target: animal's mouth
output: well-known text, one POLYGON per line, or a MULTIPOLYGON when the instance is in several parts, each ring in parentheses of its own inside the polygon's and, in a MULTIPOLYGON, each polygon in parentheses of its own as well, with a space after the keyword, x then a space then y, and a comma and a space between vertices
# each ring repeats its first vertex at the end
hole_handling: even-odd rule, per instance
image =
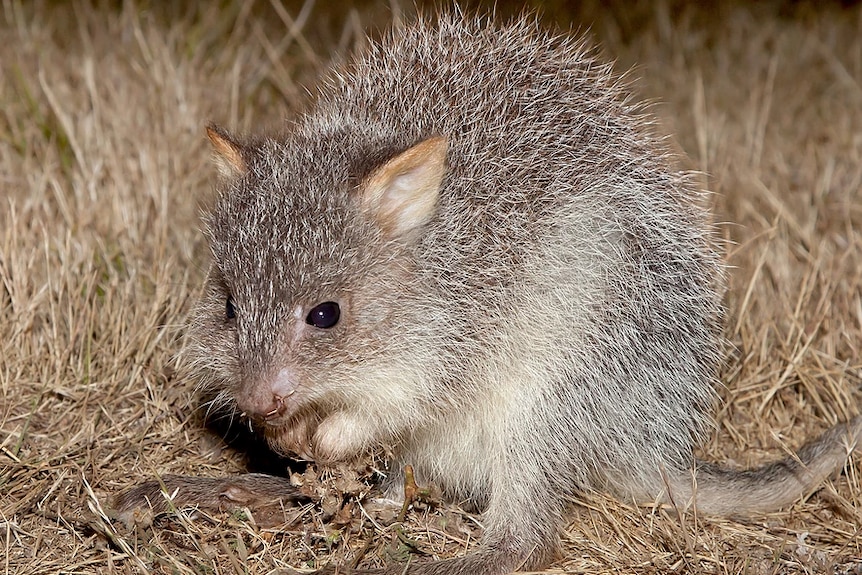
POLYGON ((289 398, 295 393, 295 389, 285 396, 274 395, 275 406, 272 410, 265 414, 261 418, 265 425, 273 423, 277 425, 281 425, 292 416, 295 409, 291 409, 289 398))
POLYGON ((294 388, 280 393, 273 392, 261 393, 254 389, 239 394, 236 400, 237 407, 240 412, 240 419, 251 423, 254 427, 263 429, 268 428, 279 428, 288 425, 289 421, 295 418, 302 409, 302 403, 298 389, 294 388))
POLYGON ((274 411, 265 415, 257 415, 244 412, 240 413, 240 420, 249 422, 255 428, 267 433, 271 431, 288 427, 293 416, 283 411, 274 411))

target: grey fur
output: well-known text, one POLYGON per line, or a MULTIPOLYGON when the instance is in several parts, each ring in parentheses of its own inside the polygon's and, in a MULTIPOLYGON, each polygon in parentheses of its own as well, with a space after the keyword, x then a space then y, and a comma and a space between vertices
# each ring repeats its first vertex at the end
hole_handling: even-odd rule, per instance
POLYGON ((814 445, 800 466, 785 462, 761 471, 735 473, 704 464, 692 475, 693 449, 710 432, 718 365, 723 357, 723 269, 703 195, 691 177, 674 167, 679 162, 623 82, 581 40, 550 35, 526 18, 502 27, 456 14, 394 32, 333 75, 314 107, 278 136, 239 144, 223 132, 213 132, 238 176, 227 179, 206 225, 213 256, 208 287, 191 324, 193 370, 221 408, 246 413, 276 450, 331 460, 352 457, 383 443, 395 454, 394 468, 412 463, 421 479, 485 508, 486 540, 474 554, 456 560, 411 566, 409 573, 499 573, 546 564, 554 554, 567 498, 578 491, 608 490, 624 498, 657 499, 725 514, 757 511, 757 499, 781 486, 770 506, 786 505, 839 465, 846 455, 839 438, 859 436, 859 421, 814 445), (388 234, 363 199, 364 185, 388 160, 435 135, 446 139, 448 165, 433 213, 407 233, 388 234), (341 303, 342 320, 325 331, 303 325, 307 310, 325 300, 341 303), (287 378, 297 388, 287 397, 274 398, 273 386, 287 378), (237 318, 226 319, 227 298, 232 298, 237 318))

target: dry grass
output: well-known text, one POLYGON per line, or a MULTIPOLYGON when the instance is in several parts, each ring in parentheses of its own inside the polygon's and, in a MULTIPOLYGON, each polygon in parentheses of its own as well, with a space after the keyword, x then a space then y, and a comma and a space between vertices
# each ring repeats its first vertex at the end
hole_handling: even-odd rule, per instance
MULTIPOLYGON (((99 511, 115 493, 157 473, 178 472, 217 476, 244 470, 243 453, 227 448, 199 423, 190 382, 178 380, 172 368, 185 314, 200 282, 207 255, 196 225, 198 204, 206 202, 212 174, 201 126, 210 119, 241 130, 273 126, 295 108, 333 53, 353 47, 363 26, 383 26, 392 16, 389 6, 274 8, 264 1, 247 10, 240 1, 222 1, 220 9, 135 5, 104 5, 3 1, 0 5, 0 308, 0 570, 7 573, 128 573, 151 570, 175 573, 265 573, 280 565, 313 566, 331 555, 341 562, 363 553, 367 565, 404 553, 405 547, 390 529, 376 530, 359 484, 335 484, 353 494, 342 509, 331 491, 321 496, 325 505, 287 509, 271 529, 245 514, 175 515, 133 532, 108 523, 99 511)), ((862 375, 862 9, 829 4, 711 4, 707 9, 664 2, 638 7, 587 5, 574 14, 557 2, 547 12, 566 27, 588 24, 622 71, 637 63, 641 95, 659 101, 656 110, 715 194, 716 212, 732 245, 729 334, 738 348, 728 361, 718 431, 702 452, 710 459, 746 466, 773 457, 860 410, 862 375)), ((686 516, 683 520, 597 496, 582 501, 565 538, 566 555, 555 568, 586 573, 859 573, 862 569, 862 471, 857 460, 823 489, 783 512, 740 522, 686 516)), ((411 511, 405 532, 424 550, 441 555, 463 552, 481 533, 471 515, 446 507, 411 511)), ((318 481, 306 475, 307 488, 316 493, 318 481)))

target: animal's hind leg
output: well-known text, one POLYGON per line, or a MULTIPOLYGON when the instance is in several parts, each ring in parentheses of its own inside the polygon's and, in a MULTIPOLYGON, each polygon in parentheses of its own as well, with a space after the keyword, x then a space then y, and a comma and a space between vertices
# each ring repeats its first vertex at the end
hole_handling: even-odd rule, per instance
POLYGON ((150 510, 155 514, 165 513, 173 508, 192 507, 208 510, 220 510, 228 508, 247 507, 252 509, 277 505, 281 502, 305 499, 290 482, 287 478, 255 473, 250 473, 231 477, 218 478, 166 475, 158 479, 145 482, 120 494, 113 502, 113 507, 118 518, 128 523, 133 523, 136 510, 150 510))

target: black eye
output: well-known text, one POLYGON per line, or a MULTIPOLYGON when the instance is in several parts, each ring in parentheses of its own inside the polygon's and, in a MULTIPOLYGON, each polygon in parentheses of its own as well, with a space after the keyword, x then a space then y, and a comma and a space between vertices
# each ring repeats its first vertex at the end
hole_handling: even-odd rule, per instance
POLYGON ((225 306, 225 315, 226 319, 230 320, 235 319, 236 315, 236 311, 231 297, 228 295, 225 306))
POLYGON ((324 302, 314 307, 309 313, 306 318, 306 323, 315 327, 326 329, 335 326, 338 322, 340 318, 340 308, 338 304, 334 302, 324 302))

